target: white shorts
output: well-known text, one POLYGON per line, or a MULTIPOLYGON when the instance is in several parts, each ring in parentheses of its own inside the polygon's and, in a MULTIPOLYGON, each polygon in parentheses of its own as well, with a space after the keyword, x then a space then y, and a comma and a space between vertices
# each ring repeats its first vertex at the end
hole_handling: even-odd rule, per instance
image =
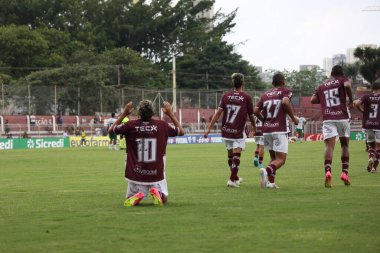
POLYGON ((254 141, 257 143, 255 144, 262 145, 263 147, 264 143, 264 136, 254 136, 254 141))
POLYGON ((237 148, 242 148, 240 149, 245 150, 245 139, 238 139, 234 140, 230 139, 224 139, 225 147, 226 145, 227 150, 229 150, 237 148))
POLYGON ((324 140, 334 137, 338 136, 341 137, 350 137, 350 125, 348 121, 349 120, 345 121, 331 121, 323 122, 323 132, 324 140))
POLYGON ((366 129, 365 128, 366 138, 367 142, 375 142, 380 143, 380 130, 366 129))
POLYGON ((166 179, 163 180, 157 183, 147 184, 140 184, 135 182, 129 181, 128 182, 128 186, 126 196, 126 198, 128 198, 134 195, 139 192, 143 192, 145 196, 144 198, 146 198, 148 196, 150 188, 154 187, 155 188, 159 191, 163 193, 164 195, 168 196, 168 189, 166 179))
POLYGON ((264 137, 264 149, 268 150, 272 150, 276 152, 287 153, 288 153, 288 134, 286 133, 273 133, 271 134, 265 134, 264 137))

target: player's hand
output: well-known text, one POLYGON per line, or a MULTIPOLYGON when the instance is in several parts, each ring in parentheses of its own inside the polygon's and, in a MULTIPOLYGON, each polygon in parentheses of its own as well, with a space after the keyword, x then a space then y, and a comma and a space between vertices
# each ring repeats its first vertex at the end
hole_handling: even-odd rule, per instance
POLYGON ((299 122, 299 118, 296 116, 295 115, 294 122, 297 126, 299 122))
POLYGON ((131 114, 131 113, 134 109, 132 103, 132 101, 129 102, 129 104, 128 102, 124 108, 123 115, 127 116, 131 114))
POLYGON ((210 132, 210 131, 211 130, 207 129, 204 134, 204 138, 208 138, 208 136, 210 132))
POLYGON ((172 107, 170 103, 166 101, 164 101, 163 104, 162 111, 167 115, 169 115, 173 113, 172 107))

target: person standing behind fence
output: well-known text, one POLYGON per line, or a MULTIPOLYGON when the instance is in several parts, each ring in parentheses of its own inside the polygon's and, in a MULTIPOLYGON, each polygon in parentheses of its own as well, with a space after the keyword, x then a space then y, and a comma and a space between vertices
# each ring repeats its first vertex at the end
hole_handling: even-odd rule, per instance
POLYGON ((379 163, 380 159, 380 78, 372 84, 372 94, 367 94, 358 99, 354 101, 354 106, 363 113, 362 125, 365 130, 366 136, 366 140, 369 146, 368 150, 369 158, 367 167, 367 171, 373 173, 377 172, 377 167, 379 163))
POLYGON ((317 87, 311 99, 311 104, 320 104, 323 117, 323 136, 325 144, 324 164, 325 170, 325 187, 329 188, 332 187, 332 182, 331 165, 332 163, 336 137, 339 136, 341 147, 341 152, 342 172, 340 178, 347 187, 351 184, 348 174, 349 164, 349 158, 350 118, 350 113, 347 107, 352 107, 353 101, 352 90, 350 82, 346 76, 345 78, 342 66, 337 65, 332 68, 331 74, 331 78, 321 85, 317 87), (347 105, 347 95, 349 100, 347 105))
POLYGON ((108 119, 107 124, 107 130, 109 133, 109 139, 110 139, 109 143, 109 147, 110 151, 112 149, 117 150, 117 145, 116 147, 117 139, 117 134, 113 133, 115 132, 110 132, 109 129, 112 125, 116 122, 115 113, 112 113, 110 119, 108 119))
POLYGON ((253 112, 253 105, 251 96, 243 91, 244 83, 244 75, 240 73, 234 73, 231 77, 234 88, 233 90, 226 93, 222 97, 217 111, 213 117, 210 124, 204 134, 204 137, 207 138, 213 127, 223 112, 222 127, 221 129, 224 142, 227 149, 228 163, 231 172, 229 180, 227 182, 227 187, 239 187, 243 179, 238 177, 238 173, 240 162, 241 153, 245 148, 245 142, 246 136, 245 129, 248 116, 251 123, 253 132, 256 132, 256 127, 253 112))

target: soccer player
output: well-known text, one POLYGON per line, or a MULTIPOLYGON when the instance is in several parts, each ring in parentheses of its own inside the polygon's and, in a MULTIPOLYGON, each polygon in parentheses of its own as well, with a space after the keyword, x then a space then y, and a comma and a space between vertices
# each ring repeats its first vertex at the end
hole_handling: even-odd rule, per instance
POLYGON ((109 147, 110 151, 112 149, 117 150, 117 145, 116 147, 117 139, 117 134, 116 134, 113 132, 109 132, 109 129, 116 121, 115 113, 112 113, 110 119, 108 119, 107 124, 108 129, 107 129, 109 133, 109 139, 110 139, 109 143, 109 147))
POLYGON ((369 159, 367 168, 368 172, 374 173, 377 172, 377 167, 379 163, 380 157, 380 94, 380 79, 372 84, 372 93, 362 96, 361 98, 354 101, 354 106, 363 113, 362 125, 365 130, 366 134, 366 140, 369 146, 368 153, 369 151, 369 159))
POLYGON ((269 151, 271 159, 268 166, 260 169, 260 173, 261 179, 260 184, 261 188, 269 188, 271 189, 280 188, 276 185, 275 180, 276 172, 284 165, 287 157, 288 147, 288 131, 289 133, 287 115, 291 118, 294 123, 298 125, 298 118, 295 116, 293 108, 290 101, 293 93, 287 88, 285 86, 285 78, 282 73, 277 73, 273 76, 272 85, 275 87, 267 91, 262 95, 255 109, 255 116, 263 122, 264 148, 269 151))
POLYGON ((353 101, 352 90, 350 82, 346 76, 345 78, 342 66, 337 65, 332 68, 331 78, 321 85, 317 87, 311 99, 311 104, 320 104, 323 117, 323 133, 325 145, 324 163, 325 169, 325 187, 329 188, 332 187, 332 180, 331 167, 336 136, 339 136, 341 147, 341 152, 342 172, 340 178, 347 187, 351 184, 348 174, 349 164, 349 157, 350 117, 350 113, 348 107, 352 107, 353 101), (348 105, 347 102, 347 95, 348 97, 348 105))
POLYGON ((262 129, 262 123, 256 116, 256 130, 254 135, 254 139, 256 144, 256 148, 253 161, 255 167, 259 167, 259 169, 263 168, 263 164, 262 163, 264 155, 264 139, 262 129))
POLYGON ((254 120, 252 99, 251 96, 243 91, 244 83, 244 75, 240 73, 235 73, 231 76, 234 89, 225 93, 222 97, 217 111, 212 118, 210 124, 204 134, 206 139, 211 130, 223 112, 221 133, 227 150, 228 164, 231 172, 229 180, 227 182, 227 187, 239 187, 243 179, 238 177, 238 173, 240 162, 241 153, 245 148, 245 142, 246 136, 245 129, 248 116, 251 122, 252 131, 256 131, 255 120, 254 120))
POLYGON ((86 134, 84 129, 82 129, 81 132, 81 137, 80 146, 85 146, 86 144, 86 134))
POLYGON ((302 143, 304 136, 304 125, 306 121, 307 120, 303 117, 302 116, 300 112, 298 116, 299 122, 296 127, 296 131, 298 135, 298 141, 299 139, 300 143, 302 143))
POLYGON ((164 121, 152 118, 154 114, 152 102, 148 100, 140 100, 138 111, 139 119, 131 120, 124 124, 121 121, 133 111, 132 102, 130 102, 126 105, 123 112, 109 129, 109 133, 122 134, 126 136, 127 147, 126 156, 125 177, 128 182, 128 187, 126 197, 124 204, 126 207, 137 205, 149 192, 153 199, 155 205, 161 205, 167 202, 168 192, 167 184, 165 174, 166 149, 168 137, 184 135, 184 130, 173 113, 171 105, 166 100, 163 104, 163 111, 172 121, 175 126, 171 126, 164 121))

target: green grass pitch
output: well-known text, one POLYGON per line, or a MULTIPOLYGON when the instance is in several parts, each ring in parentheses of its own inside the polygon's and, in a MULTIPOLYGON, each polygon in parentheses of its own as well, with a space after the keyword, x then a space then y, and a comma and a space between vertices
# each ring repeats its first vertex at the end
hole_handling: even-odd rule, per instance
POLYGON ((380 252, 380 200, 380 174, 369 174, 365 169, 367 160, 363 142, 351 141, 350 173, 352 186, 346 188, 339 179, 341 169, 340 162, 340 150, 337 142, 333 166, 333 188, 325 189, 323 183, 323 152, 324 146, 322 142, 289 144, 288 162, 277 173, 277 184, 282 188, 275 190, 259 189, 259 170, 252 165, 253 143, 247 144, 247 150, 243 153, 239 175, 244 178, 243 184, 239 189, 225 187, 230 172, 226 165, 226 152, 223 144, 177 145, 168 146, 167 175, 169 190, 169 203, 162 207, 153 206, 150 197, 139 206, 124 208, 123 203, 126 187, 124 177, 124 152, 97 148, 90 149, 86 148, 0 151, 0 253, 25 252, 92 252, 144 252, 267 252, 380 252))

